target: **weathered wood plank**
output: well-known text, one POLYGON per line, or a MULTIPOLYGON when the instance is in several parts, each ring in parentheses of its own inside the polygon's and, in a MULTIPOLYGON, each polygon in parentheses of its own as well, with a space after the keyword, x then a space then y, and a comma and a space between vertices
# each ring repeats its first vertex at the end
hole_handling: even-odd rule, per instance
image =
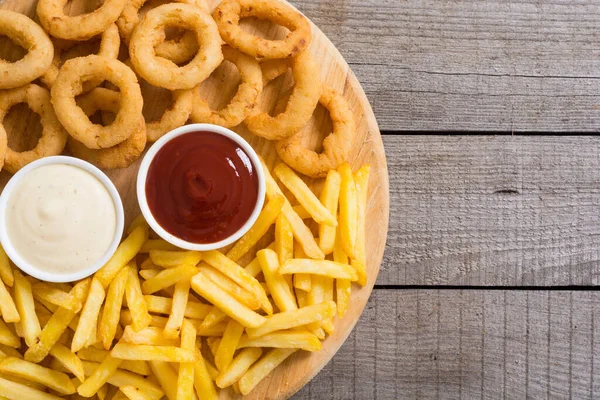
POLYGON ((380 399, 441 398, 445 399, 474 398, 568 398, 591 399, 600 395, 598 388, 597 360, 600 350, 595 331, 599 328, 600 292, 582 291, 381 290, 374 291, 357 327, 330 363, 293 399, 380 399))
POLYGON ((377 283, 400 285, 507 285, 512 286, 595 285, 600 282, 600 163, 600 138, 592 136, 404 136, 384 136, 390 180, 390 226, 384 261, 377 283))
POLYGON ((295 4, 332 40, 350 64, 366 91, 382 129, 391 130, 469 130, 520 131, 597 131, 600 124, 600 48, 596 45, 600 40, 600 3, 593 0, 566 1, 562 0, 539 1, 535 0, 460 0, 446 1, 346 0, 342 1, 296 0, 295 4))

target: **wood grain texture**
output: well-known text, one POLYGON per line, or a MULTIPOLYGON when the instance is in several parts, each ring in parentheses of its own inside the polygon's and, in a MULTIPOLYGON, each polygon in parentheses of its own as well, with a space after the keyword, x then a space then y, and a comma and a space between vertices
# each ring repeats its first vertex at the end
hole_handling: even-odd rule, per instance
POLYGON ((425 0, 408 1, 386 0, 296 0, 296 4, 314 21, 335 44, 349 63, 365 89, 381 128, 385 130, 443 131, 447 130, 520 131, 582 131, 597 132, 599 123, 600 48, 596 45, 599 41, 600 4, 593 0, 564 1, 510 0, 457 0, 447 1, 425 0))
MULTIPOLYGON (((339 52, 317 27, 313 26, 313 37, 309 50, 321 67, 322 85, 337 89, 347 101, 355 121, 355 135, 350 158, 354 171, 366 162, 372 165, 367 208, 366 238, 368 283, 366 287, 353 287, 352 303, 344 319, 335 321, 335 333, 326 338, 321 351, 313 353, 300 352, 295 354, 260 383, 246 398, 251 399, 284 399, 297 391, 315 375, 331 358, 347 337, 360 315, 372 290, 382 260, 387 231, 389 210, 389 187, 384 149, 375 117, 360 85, 339 52)), ((222 107, 227 100, 227 95, 236 92, 240 74, 225 64, 202 85, 201 92, 213 107, 222 107)), ((21 148, 31 144, 39 134, 39 124, 23 122, 35 121, 25 106, 11 112, 5 123, 11 145, 21 148)), ((141 159, 127 169, 106 171, 119 191, 123 201, 127 223, 140 213, 135 192, 135 180, 141 159)), ((246 139, 271 167, 280 162, 273 142, 252 135, 243 125, 232 128, 246 139)), ((323 137, 331 132, 331 121, 325 110, 319 107, 305 129, 310 129, 307 146, 316 148, 323 137)), ((280 94, 285 92, 292 86, 290 71, 286 75, 271 82, 263 92, 261 107, 266 109, 275 105, 280 94)), ((145 112, 160 114, 157 110, 163 110, 170 96, 165 96, 165 91, 156 88, 145 93, 145 112)), ((282 37, 281 28, 259 21, 250 21, 245 28, 271 38, 282 37)), ((4 0, 0 8, 16 10, 33 17, 35 12, 34 1, 4 0)), ((76 0, 70 4, 69 12, 75 14, 90 6, 85 0, 76 0)), ((318 193, 323 180, 307 180, 318 193)), ((222 391, 221 398, 237 398, 232 390, 222 391)), ((10 177, 3 171, 0 180, 0 187, 10 177)), ((210 2, 214 8, 219 0, 210 2)), ((11 50, 0 48, 6 52, 11 50)))
POLYGON ((598 378, 600 343, 596 333, 600 327, 600 293, 584 291, 382 290, 376 289, 354 331, 327 367, 292 399, 296 400, 347 399, 453 399, 530 398, 534 399, 565 398, 590 399, 600 396, 598 378))
POLYGON ((600 283, 600 180, 599 169, 600 137, 588 136, 388 136, 384 137, 390 173, 391 220, 385 257, 377 284, 387 285, 456 285, 521 286, 596 285, 600 283))

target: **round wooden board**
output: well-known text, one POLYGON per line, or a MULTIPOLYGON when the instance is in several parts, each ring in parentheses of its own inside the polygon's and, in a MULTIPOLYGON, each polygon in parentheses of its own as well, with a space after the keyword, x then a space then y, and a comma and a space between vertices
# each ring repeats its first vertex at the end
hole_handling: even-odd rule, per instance
MULTIPOLYGON (((366 287, 353 286, 350 307, 344 319, 335 319, 335 332, 323 342, 323 350, 313 353, 297 352, 260 383, 245 399, 284 399, 293 395, 326 365, 346 339, 362 313, 375 282, 382 260, 386 241, 389 212, 389 184, 384 149, 378 126, 368 101, 359 83, 347 64, 335 47, 319 29, 313 25, 313 39, 309 50, 321 66, 321 76, 324 84, 343 93, 354 114, 356 125, 356 134, 350 158, 354 170, 367 162, 372 166, 367 210, 366 231, 368 282, 366 287)), ((27 107, 19 106, 11 110, 5 122, 9 136, 9 145, 17 149, 32 147, 39 136, 41 128, 27 107)), ((223 106, 237 87, 237 73, 233 67, 223 65, 201 88, 213 107, 223 106)), ((106 171, 121 194, 125 206, 127 222, 139 214, 135 190, 135 180, 139 161, 127 169, 106 171)), ((331 133, 331 122, 326 111, 319 106, 306 129, 311 129, 308 146, 316 148, 325 134, 331 133)), ((274 143, 252 135, 242 125, 233 129, 245 137, 271 167, 280 161, 275 150, 274 143)), ((279 78, 268 85, 262 97, 261 106, 265 109, 274 106, 280 94, 285 92, 292 82, 289 72, 286 77, 279 78)), ((145 92, 145 113, 157 115, 165 108, 171 97, 158 90, 151 88, 145 92)), ((282 38, 282 29, 263 21, 249 20, 244 22, 247 29, 269 38, 282 38)), ((37 1, 13 0, 0 0, 0 8, 20 12, 34 18, 37 1)), ((9 46, 3 40, 0 44, 0 56, 4 59, 20 52, 14 46, 9 46)), ((74 0, 70 5, 70 13, 77 14, 90 5, 84 0, 74 0)), ((0 187, 4 186, 10 175, 3 171, 0 175, 0 187)), ((225 390, 220 397, 225 399, 238 397, 230 390, 225 390)), ((322 182, 307 179, 310 185, 318 191, 322 182)), ((213 7, 219 4, 219 0, 211 1, 213 7)))

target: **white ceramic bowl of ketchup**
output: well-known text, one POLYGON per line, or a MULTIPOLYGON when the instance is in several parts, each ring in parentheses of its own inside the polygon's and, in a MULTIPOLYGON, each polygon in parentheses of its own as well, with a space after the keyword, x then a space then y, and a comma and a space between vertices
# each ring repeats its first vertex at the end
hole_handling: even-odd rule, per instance
POLYGON ((149 148, 143 159, 138 172, 136 187, 139 206, 144 217, 150 226, 161 238, 179 248, 198 251, 205 251, 218 249, 228 245, 240 239, 255 223, 263 207, 266 190, 265 178, 260 158, 248 142, 239 135, 228 129, 214 124, 188 124, 175 129, 164 135, 149 148), (207 243, 196 243, 184 240, 167 231, 158 223, 149 206, 146 191, 147 180, 149 169, 157 153, 168 143, 175 138, 190 133, 203 131, 221 135, 235 142, 246 154, 252 162, 258 181, 258 191, 256 203, 252 212, 244 224, 232 234, 218 241, 207 243))

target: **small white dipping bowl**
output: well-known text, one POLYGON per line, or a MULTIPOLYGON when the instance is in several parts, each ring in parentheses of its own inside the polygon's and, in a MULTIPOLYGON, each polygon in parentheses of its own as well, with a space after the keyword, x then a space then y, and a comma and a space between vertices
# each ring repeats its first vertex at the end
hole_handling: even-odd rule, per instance
POLYGON ((241 136, 226 128, 211 124, 189 124, 175 129, 164 135, 150 147, 143 159, 137 177, 137 194, 139 205, 143 215, 150 226, 159 236, 168 242, 180 248, 199 251, 215 250, 231 244, 243 236, 252 226, 256 221, 263 207, 266 188, 264 173, 260 159, 254 150, 241 136), (241 147, 250 159, 255 169, 258 180, 258 194, 256 204, 248 220, 233 234, 217 242, 209 243, 195 243, 184 240, 166 231, 155 219, 148 205, 146 194, 146 185, 148 170, 156 155, 166 143, 179 136, 196 131, 205 131, 215 133, 226 137, 232 140, 241 147))
POLYGON ((86 278, 100 269, 110 258, 115 252, 121 240, 124 226, 124 213, 122 201, 117 190, 112 182, 100 169, 85 161, 73 157, 63 156, 53 156, 37 160, 20 169, 9 181, 0 195, 0 241, 7 255, 19 269, 40 280, 48 282, 70 282, 86 278), (95 177, 106 187, 113 201, 117 220, 115 234, 110 246, 102 257, 90 266, 73 273, 54 273, 40 270, 23 259, 13 245, 7 231, 6 221, 7 205, 13 190, 28 173, 37 168, 53 164, 61 164, 72 165, 90 173, 95 177))

